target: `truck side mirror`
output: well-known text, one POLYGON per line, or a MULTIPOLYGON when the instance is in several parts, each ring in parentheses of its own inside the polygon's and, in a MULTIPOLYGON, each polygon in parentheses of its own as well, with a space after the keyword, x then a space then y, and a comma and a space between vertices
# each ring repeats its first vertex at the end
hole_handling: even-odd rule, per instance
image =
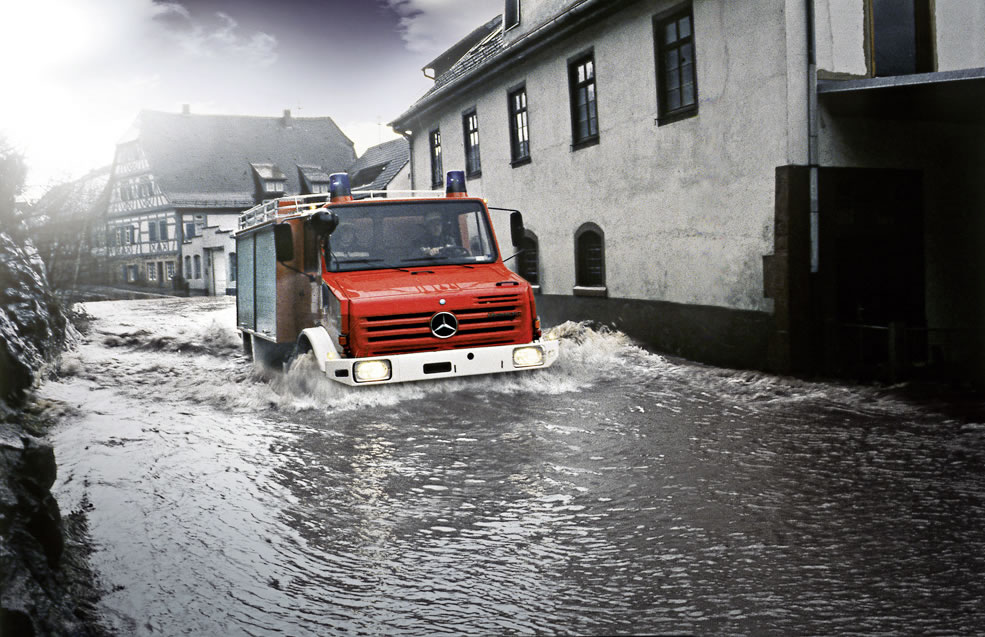
POLYGON ((339 220, 335 212, 326 209, 318 212, 309 218, 316 237, 325 237, 333 233, 338 226, 339 220))
POLYGON ((293 234, 291 226, 285 223, 274 225, 274 234, 275 252, 277 261, 284 262, 292 261, 294 258, 294 247, 293 234))
POLYGON ((514 247, 519 247, 524 236, 524 228, 521 212, 515 211, 510 214, 511 239, 514 247))

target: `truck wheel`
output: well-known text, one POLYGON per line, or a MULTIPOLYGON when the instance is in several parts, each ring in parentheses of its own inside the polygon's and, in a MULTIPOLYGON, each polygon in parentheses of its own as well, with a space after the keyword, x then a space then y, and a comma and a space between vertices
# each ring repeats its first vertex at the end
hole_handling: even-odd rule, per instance
POLYGON ((294 362, 299 358, 312 350, 310 343, 307 338, 302 337, 294 347, 286 358, 283 364, 283 369, 285 373, 289 371, 294 362))

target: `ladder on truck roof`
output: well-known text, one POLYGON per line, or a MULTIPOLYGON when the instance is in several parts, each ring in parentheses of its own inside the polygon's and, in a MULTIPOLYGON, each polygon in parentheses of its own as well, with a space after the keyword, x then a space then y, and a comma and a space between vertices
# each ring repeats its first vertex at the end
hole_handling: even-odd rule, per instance
MULTIPOLYGON (((321 208, 330 201, 330 195, 326 193, 289 196, 265 201, 247 210, 239 216, 238 227, 240 231, 264 224, 274 219, 309 214, 321 208)), ((444 198, 445 194, 442 190, 352 190, 353 200, 376 199, 444 198)))

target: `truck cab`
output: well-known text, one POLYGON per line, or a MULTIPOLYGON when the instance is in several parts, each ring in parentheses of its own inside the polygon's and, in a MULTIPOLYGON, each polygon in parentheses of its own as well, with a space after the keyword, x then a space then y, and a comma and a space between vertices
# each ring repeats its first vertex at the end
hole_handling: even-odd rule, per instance
MULTIPOLYGON (((237 300, 237 323, 247 350, 257 359, 270 363, 297 353, 312 352, 321 371, 333 380, 353 386, 516 371, 548 367, 556 361, 559 343, 542 339, 532 286, 505 266, 485 200, 467 196, 463 173, 455 171, 448 174, 446 194, 430 191, 403 198, 354 198, 345 174, 331 175, 331 194, 284 198, 256 206, 242 215, 236 236, 240 267, 237 300)), ((511 210, 511 233, 516 245, 523 233, 521 214, 511 210)))

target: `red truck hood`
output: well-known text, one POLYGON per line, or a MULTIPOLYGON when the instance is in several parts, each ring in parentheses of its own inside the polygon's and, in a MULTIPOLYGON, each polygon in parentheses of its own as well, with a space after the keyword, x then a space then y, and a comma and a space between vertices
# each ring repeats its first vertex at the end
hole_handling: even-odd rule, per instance
POLYGON ((397 296, 487 292, 526 292, 526 281, 500 264, 481 264, 470 267, 450 265, 424 268, 390 269, 331 274, 331 285, 353 301, 397 296))

